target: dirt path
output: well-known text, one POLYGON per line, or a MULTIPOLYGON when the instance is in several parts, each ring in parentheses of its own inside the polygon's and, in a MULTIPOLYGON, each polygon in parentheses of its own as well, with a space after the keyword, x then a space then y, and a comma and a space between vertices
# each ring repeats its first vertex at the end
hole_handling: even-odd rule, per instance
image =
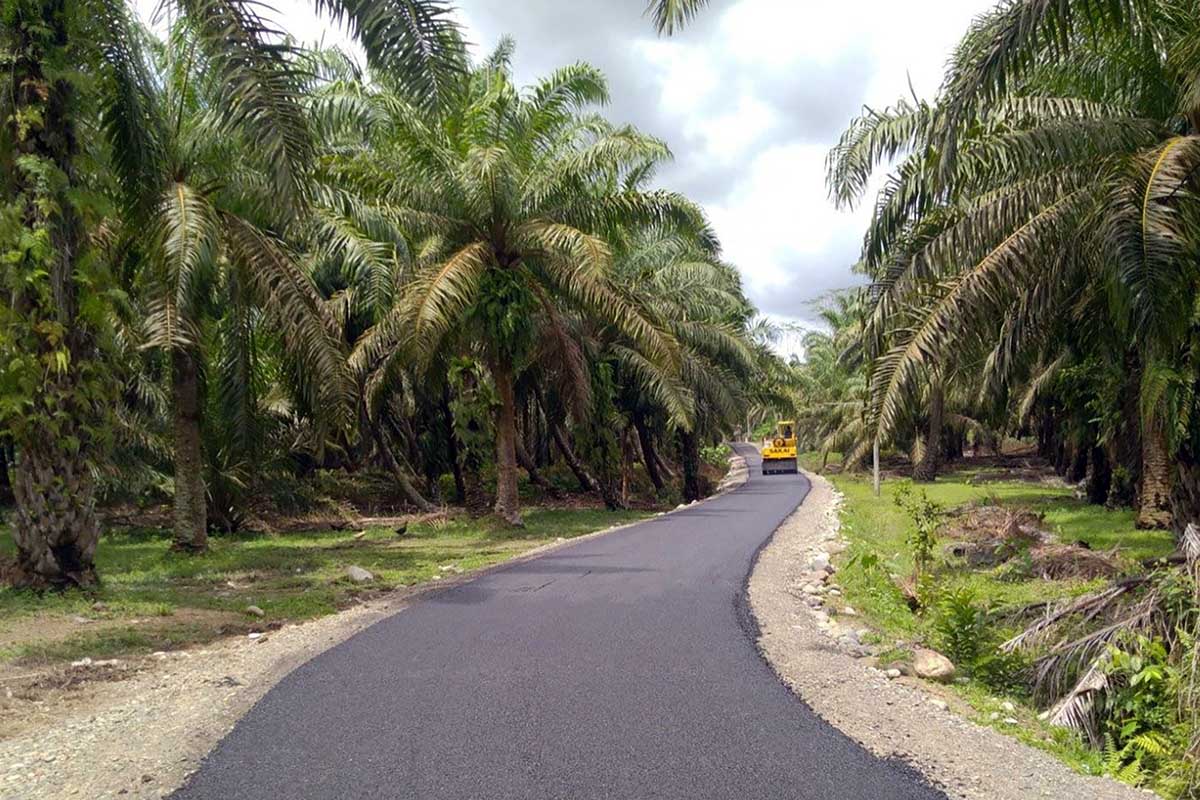
POLYGON ((813 558, 838 548, 837 494, 827 480, 810 474, 812 489, 804 504, 785 521, 768 547, 762 551, 749 584, 749 603, 761 627, 760 648, 781 679, 819 715, 880 757, 908 761, 952 798, 967 800, 1027 800, 1031 798, 1106 800, 1146 800, 1157 796, 1107 779, 1080 776, 1055 758, 989 728, 982 727, 942 707, 957 702, 950 694, 935 695, 936 687, 907 679, 890 680, 856 652, 854 619, 830 620, 804 602, 801 577, 813 558))

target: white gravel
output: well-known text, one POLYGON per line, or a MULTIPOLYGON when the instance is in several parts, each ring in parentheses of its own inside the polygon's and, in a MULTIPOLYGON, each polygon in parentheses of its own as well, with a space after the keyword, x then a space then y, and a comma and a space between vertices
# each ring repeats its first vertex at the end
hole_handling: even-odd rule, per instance
POLYGON ((758 559, 749 583, 749 602, 761 628, 760 648, 781 679, 820 716, 880 757, 907 761, 951 798, 967 800, 1025 800, 1035 798, 1106 800, 1146 800, 1157 796, 1104 778, 1081 776, 1050 755, 957 715, 953 709, 966 707, 951 694, 909 679, 894 679, 869 665, 869 659, 854 657, 852 643, 836 640, 848 631, 806 604, 801 579, 813 557, 839 547, 837 506, 840 498, 827 480, 805 472, 813 487, 804 504, 784 522, 758 559))

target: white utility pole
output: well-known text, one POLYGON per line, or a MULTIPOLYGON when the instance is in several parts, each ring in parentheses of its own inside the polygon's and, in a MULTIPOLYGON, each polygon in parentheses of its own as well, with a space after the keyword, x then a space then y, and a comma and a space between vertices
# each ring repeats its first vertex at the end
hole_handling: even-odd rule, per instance
POLYGON ((878 438, 876 438, 873 445, 873 476, 874 494, 876 497, 880 496, 880 451, 878 438))

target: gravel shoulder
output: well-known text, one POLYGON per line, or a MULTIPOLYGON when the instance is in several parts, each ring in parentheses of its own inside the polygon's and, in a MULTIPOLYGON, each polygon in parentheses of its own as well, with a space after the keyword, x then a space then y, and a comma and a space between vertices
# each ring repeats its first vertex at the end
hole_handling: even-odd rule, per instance
POLYGON ((956 698, 933 685, 910 679, 890 680, 872 665, 852 636, 855 618, 833 621, 805 601, 801 578, 813 556, 839 550, 838 493, 825 478, 806 472, 813 486, 805 502, 783 523, 758 559, 749 582, 749 602, 761 628, 759 648, 782 681, 823 718, 880 757, 902 760, 914 766, 934 785, 956 800, 1024 800, 1031 798, 1110 800, 1146 800, 1157 796, 1107 779, 1081 776, 1050 755, 955 714, 956 698))
MULTIPOLYGON (((622 524, 602 531, 544 545, 493 567, 393 593, 338 614, 302 624, 291 624, 252 639, 245 637, 225 640, 204 648, 160 653, 150 657, 75 667, 52 677, 56 684, 40 698, 37 719, 25 719, 15 736, 5 736, 6 721, 0 716, 0 800, 46 800, 77 796, 88 800, 161 798, 169 795, 263 695, 297 667, 383 619, 403 610, 428 591, 445 589, 544 554, 568 543, 573 544, 629 527, 622 524)), ((735 457, 718 495, 736 488, 748 479, 745 460, 735 457)), ((0 695, 9 690, 0 681, 0 695)))

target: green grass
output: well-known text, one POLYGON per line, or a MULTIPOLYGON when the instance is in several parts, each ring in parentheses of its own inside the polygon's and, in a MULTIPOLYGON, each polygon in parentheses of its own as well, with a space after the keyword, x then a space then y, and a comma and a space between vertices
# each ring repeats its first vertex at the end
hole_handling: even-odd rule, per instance
MULTIPOLYGON (((115 531, 105 534, 96 555, 103 585, 92 592, 40 593, 0 588, 0 661, 43 662, 84 657, 100 658, 183 646, 276 623, 304 620, 330 614, 353 603, 355 596, 423 583, 448 574, 440 568, 452 564, 466 572, 497 563, 558 537, 569 538, 647 517, 647 511, 612 512, 588 509, 531 509, 525 514, 525 529, 506 529, 489 518, 411 524, 403 539, 387 528, 368 529, 362 540, 354 540, 354 530, 253 537, 224 536, 212 538, 210 553, 196 557, 169 552, 170 533, 158 529, 115 531), (350 564, 373 571, 376 582, 355 586, 343 576, 350 564), (246 606, 257 605, 266 613, 262 619, 245 614, 246 606), (95 624, 65 624, 77 617, 92 620, 95 624), (64 637, 46 633, 54 627, 68 631, 64 637), (108 607, 97 612, 92 606, 99 601, 108 607)), ((12 555, 11 538, 1 535, 0 556, 12 555)))
MULTIPOLYGON (((850 548, 838 558, 837 582, 842 586, 844 599, 878 630, 885 646, 915 643, 936 646, 932 629, 933 612, 914 613, 907 604, 894 579, 912 574, 913 563, 907 542, 912 522, 893 500, 901 481, 885 480, 880 497, 875 498, 868 475, 834 475, 829 478, 845 497, 841 513, 842 533, 850 548)), ((948 509, 968 503, 988 503, 1029 509, 1044 515, 1044 524, 1063 542, 1085 541, 1095 550, 1116 549, 1131 566, 1135 561, 1168 555, 1175 547, 1171 532, 1135 530, 1132 510, 1111 511, 1075 498, 1071 489, 1029 481, 979 481, 980 472, 962 471, 913 488, 948 509)), ((1020 704, 1019 698, 1000 698, 986 687, 973 681, 954 685, 954 691, 975 710, 977 720, 1055 754, 1081 772, 1096 775, 1102 761, 1072 735, 1038 721, 1035 710, 1020 704), (1017 704, 1016 714, 1002 713, 997 721, 989 716, 1007 699, 1017 704), (1013 715, 1020 720, 1019 726, 1004 724, 1002 719, 1013 715)), ((940 542, 933 572, 938 592, 968 586, 980 602, 992 608, 1017 607, 1041 600, 1071 596, 1095 587, 1099 582, 1068 580, 1017 579, 1002 567, 990 570, 969 570, 940 563, 940 542)), ((992 628, 993 636, 1004 637, 1009 631, 992 628)))
MULTIPOLYGON (((874 496, 869 478, 852 475, 834 475, 830 479, 846 498, 842 514, 843 535, 850 546, 849 555, 869 553, 879 557, 879 567, 867 568, 861 558, 844 567, 837 575, 853 605, 876 621, 886 633, 908 638, 925 635, 927 621, 912 612, 890 576, 912 574, 913 564, 906 540, 910 533, 910 523, 904 512, 893 502, 900 481, 884 481, 879 499, 874 496)), ((1046 526, 1064 542, 1085 541, 1096 551, 1117 547, 1123 557, 1133 560, 1168 555, 1175 545, 1170 532, 1135 530, 1133 511, 1112 511, 1077 500, 1067 488, 1023 482, 968 483, 969 473, 961 473, 918 488, 947 509, 969 503, 988 503, 1027 508, 1044 514, 1046 526)), ((954 571, 943 569, 937 573, 939 586, 949 587, 969 586, 982 601, 1001 606, 1011 606, 1081 593, 1094 585, 1080 581, 1011 580, 1001 571, 954 571)))

